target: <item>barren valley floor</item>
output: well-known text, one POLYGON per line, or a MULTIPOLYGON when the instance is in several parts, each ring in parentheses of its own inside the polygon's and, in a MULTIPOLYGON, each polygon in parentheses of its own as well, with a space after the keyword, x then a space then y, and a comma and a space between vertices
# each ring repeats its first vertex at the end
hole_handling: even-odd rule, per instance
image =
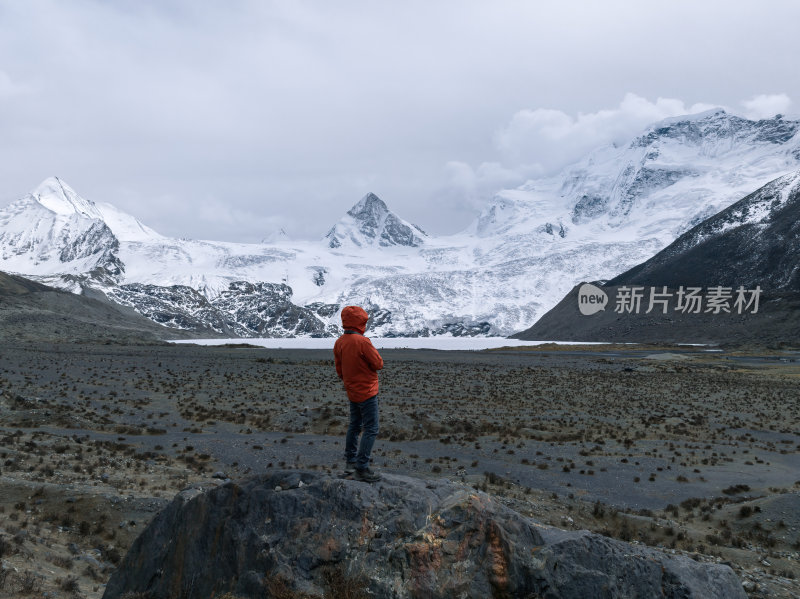
MULTIPOLYGON (((376 469, 424 477, 445 477, 499 495, 513 508, 540 521, 563 528, 586 528, 619 538, 709 560, 731 562, 751 596, 800 597, 800 353, 787 351, 711 352, 696 348, 592 347, 541 347, 525 350, 465 351, 383 350, 386 368, 381 374, 381 431, 373 456, 376 469)), ((175 493, 189 485, 207 485, 275 468, 304 468, 337 474, 341 469, 348 406, 329 351, 241 347, 76 345, 0 346, 0 580, 0 596, 41 595, 100 597, 109 574, 138 534, 175 493)))

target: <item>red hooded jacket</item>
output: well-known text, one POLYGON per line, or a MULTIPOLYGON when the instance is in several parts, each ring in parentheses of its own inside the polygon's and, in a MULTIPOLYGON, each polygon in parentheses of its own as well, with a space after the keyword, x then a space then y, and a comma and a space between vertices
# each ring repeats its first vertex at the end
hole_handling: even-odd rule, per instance
POLYGON ((383 362, 382 358, 369 339, 364 336, 368 315, 366 311, 357 306, 347 306, 342 310, 341 317, 345 333, 336 340, 334 347, 335 366, 338 375, 343 381, 350 402, 360 403, 376 395, 379 388, 377 371, 383 368, 383 362))

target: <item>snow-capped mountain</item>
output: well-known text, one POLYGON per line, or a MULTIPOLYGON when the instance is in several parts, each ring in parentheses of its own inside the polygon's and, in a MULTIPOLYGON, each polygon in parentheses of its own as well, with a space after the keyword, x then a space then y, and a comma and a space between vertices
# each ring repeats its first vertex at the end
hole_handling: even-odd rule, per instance
POLYGON ((606 282, 600 291, 608 296, 609 308, 591 314, 581 313, 579 295, 584 293, 578 285, 531 327, 515 335, 518 339, 535 340, 747 344, 779 346, 782 342, 794 347, 800 337, 800 169, 772 181, 692 228, 651 258, 606 282), (619 309, 615 304, 638 287, 643 298, 641 309, 619 309), (697 308, 677 308, 683 290, 697 294, 697 308), (659 294, 658 303, 645 309, 646 297, 652 298, 653 289, 659 294))
POLYGON ((384 246, 401 246, 416 247, 424 243, 427 234, 418 227, 400 218, 389 210, 386 205, 379 197, 372 193, 368 193, 324 236, 328 242, 328 247, 333 249, 349 245, 357 247, 384 246))
POLYGON ((335 328, 339 306, 351 303, 366 306, 373 316, 371 328, 373 335, 506 334, 528 327, 579 281, 607 279, 647 259, 701 221, 777 177, 800 168, 800 122, 781 118, 751 121, 719 111, 659 122, 626 144, 601 148, 556 176, 530 181, 517 189, 500 191, 465 232, 434 238, 392 212, 374 193, 364 197, 319 241, 293 241, 283 238, 270 243, 244 244, 167 238, 111 206, 81 199, 59 179, 49 179, 27 197, 0 211, 0 269, 61 282, 61 286, 91 286, 161 322, 191 328, 202 322, 222 333, 265 335, 330 334, 335 328))
POLYGON ((490 236, 515 230, 529 230, 532 218, 548 230, 558 231, 564 238, 566 231, 587 224, 596 232, 622 232, 634 239, 673 234, 691 227, 774 178, 792 171, 800 161, 800 121, 786 120, 779 116, 768 120, 752 121, 728 114, 720 109, 686 117, 667 119, 656 124, 624 146, 611 145, 600 148, 554 177, 530 181, 518 189, 500 192, 474 225, 476 234, 490 236))
POLYGON ((93 203, 83 199, 58 178, 53 177, 45 181, 31 193, 0 211, 0 256, 4 270, 53 279, 74 290, 79 290, 75 282, 91 273, 98 280, 111 285, 121 276, 123 267, 116 255, 119 248, 119 241, 93 203))

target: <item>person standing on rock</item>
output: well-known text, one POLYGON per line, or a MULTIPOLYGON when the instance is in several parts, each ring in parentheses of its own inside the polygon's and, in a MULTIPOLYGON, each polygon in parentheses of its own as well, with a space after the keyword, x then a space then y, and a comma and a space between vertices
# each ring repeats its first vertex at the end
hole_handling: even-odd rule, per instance
POLYGON ((346 306, 341 313, 344 334, 337 339, 333 349, 337 374, 342 380, 349 400, 350 416, 349 425, 345 443, 346 475, 355 475, 360 481, 373 482, 380 480, 380 475, 369 468, 371 451, 379 430, 378 394, 379 384, 377 371, 383 368, 383 359, 368 338, 364 336, 369 316, 365 310, 357 306, 346 306))

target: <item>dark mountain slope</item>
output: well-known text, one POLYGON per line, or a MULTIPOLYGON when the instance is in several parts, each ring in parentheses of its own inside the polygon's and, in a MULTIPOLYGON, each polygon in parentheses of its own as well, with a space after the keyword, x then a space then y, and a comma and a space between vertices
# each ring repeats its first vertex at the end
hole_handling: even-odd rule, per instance
POLYGON ((96 342, 151 343, 185 336, 181 332, 158 325, 132 311, 108 302, 55 289, 21 277, 0 272, 0 340, 8 342, 96 342))
POLYGON ((36 292, 54 291, 53 289, 41 284, 22 277, 12 275, 0 272, 0 299, 4 300, 13 296, 25 295, 36 292))
POLYGON ((653 343, 677 344, 688 343, 715 344, 730 346, 753 344, 774 347, 783 346, 800 347, 800 293, 761 294, 758 313, 685 314, 671 309, 665 315, 659 310, 646 314, 647 302, 643 302, 640 313, 616 313, 614 307, 619 286, 605 286, 601 288, 609 295, 609 305, 606 310, 590 316, 582 315, 578 308, 578 285, 530 328, 511 337, 526 340, 596 342, 653 343))

